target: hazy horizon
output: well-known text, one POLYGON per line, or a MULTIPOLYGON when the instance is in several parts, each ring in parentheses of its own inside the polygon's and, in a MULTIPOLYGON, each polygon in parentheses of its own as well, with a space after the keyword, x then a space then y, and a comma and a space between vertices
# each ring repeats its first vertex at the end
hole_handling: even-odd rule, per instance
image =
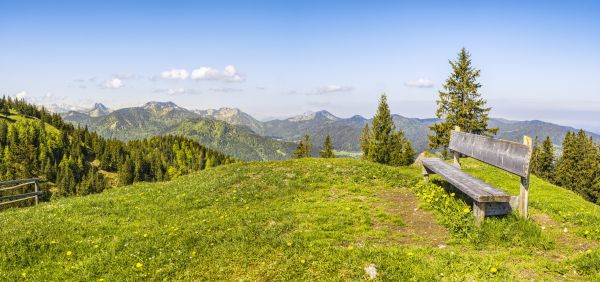
POLYGON ((0 95, 19 97, 41 105, 57 104, 87 106, 100 102, 112 108, 136 106, 152 100, 170 101, 189 109, 236 107, 260 119, 293 115, 309 111, 328 110, 337 116, 348 117, 357 114, 367 117, 373 116, 380 94, 387 93, 392 113, 409 117, 428 118, 435 116, 437 94, 451 70, 447 60, 454 59, 462 46, 472 53, 473 65, 481 70, 482 94, 492 109, 490 116, 516 120, 541 120, 600 133, 600 90, 595 82, 600 75, 600 36, 598 32, 600 3, 585 0, 575 5, 548 1, 485 3, 467 1, 451 3, 434 1, 424 2, 281 2, 269 1, 247 2, 147 2, 142 5, 132 2, 19 1, 12 3, 0 3, 0 42, 4 47, 0 54, 0 95))

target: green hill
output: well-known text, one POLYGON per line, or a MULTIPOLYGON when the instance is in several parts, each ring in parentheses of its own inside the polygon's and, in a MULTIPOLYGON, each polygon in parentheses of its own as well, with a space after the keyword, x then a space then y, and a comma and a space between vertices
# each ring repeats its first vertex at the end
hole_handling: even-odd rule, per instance
MULTIPOLYGON (((137 184, 84 197, 62 199, 30 208, 10 210, 2 213, 0 219, 0 280, 64 280, 111 281, 145 279, 166 280, 260 280, 356 280, 369 278, 364 268, 377 271, 377 279, 392 281, 417 280, 599 280, 600 260, 600 207, 582 199, 574 193, 533 178, 530 193, 532 220, 523 220, 513 216, 487 219, 481 228, 471 227, 472 217, 467 206, 455 198, 416 184, 421 178, 419 167, 396 168, 350 159, 303 159, 293 161, 237 163, 209 169, 168 182, 137 184), (462 213, 440 213, 438 203, 462 213)), ((467 170, 514 194, 519 182, 496 169, 466 159, 464 165, 467 170)))
POLYGON ((106 138, 115 138, 123 141, 127 141, 165 135, 178 135, 190 138, 210 148, 232 156, 241 160, 276 160, 289 159, 296 147, 295 143, 276 140, 271 138, 261 136, 244 126, 233 125, 210 117, 202 117, 198 114, 186 109, 182 108, 171 102, 149 102, 140 107, 125 108, 110 112, 105 111, 103 115, 93 116, 84 113, 72 112, 62 115, 66 122, 86 126, 92 131, 106 138))

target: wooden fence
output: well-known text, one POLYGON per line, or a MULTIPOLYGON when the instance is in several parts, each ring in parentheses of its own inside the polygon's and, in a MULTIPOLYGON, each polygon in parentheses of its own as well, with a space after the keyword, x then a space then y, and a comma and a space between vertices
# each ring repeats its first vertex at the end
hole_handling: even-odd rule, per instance
POLYGON ((35 201, 35 205, 37 205, 39 201, 39 196, 43 194, 43 192, 39 190, 39 184, 41 181, 41 179, 36 178, 27 179, 13 180, 8 181, 0 182, 0 207, 11 204, 32 199, 36 200, 35 201), (33 192, 26 192, 27 188, 30 188, 30 185, 33 185, 33 192), (13 194, 1 196, 7 191, 12 191, 13 194), (17 189, 21 189, 20 194, 14 194, 17 189), (3 186, 14 185, 9 187, 5 187, 3 186))

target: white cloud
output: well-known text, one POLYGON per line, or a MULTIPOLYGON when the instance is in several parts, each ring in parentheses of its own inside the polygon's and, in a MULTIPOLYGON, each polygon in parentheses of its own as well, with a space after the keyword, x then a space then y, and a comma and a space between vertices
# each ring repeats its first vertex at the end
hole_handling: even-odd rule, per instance
POLYGON ((101 85, 103 88, 112 89, 118 89, 123 87, 124 85, 123 81, 121 79, 117 78, 113 78, 108 80, 107 80, 101 85))
POLYGON ((15 97, 18 99, 24 99, 28 97, 28 93, 25 91, 21 91, 17 93, 16 92, 15 97))
POLYGON ((118 78, 122 80, 136 79, 140 79, 144 77, 141 75, 136 74, 132 73, 116 73, 118 74, 114 74, 113 77, 118 78))
POLYGON ((240 82, 244 80, 243 76, 237 72, 236 68, 232 65, 227 65, 223 71, 216 69, 208 67, 201 67, 192 71, 191 75, 191 79, 196 80, 219 80, 231 82, 240 82))
POLYGON ((177 79, 184 80, 188 78, 189 76, 189 74, 187 70, 183 69, 170 69, 172 70, 162 72, 161 74, 161 78, 166 79, 177 79))
POLYGON ((415 88, 432 88, 436 85, 432 81, 428 79, 421 78, 416 80, 405 82, 405 86, 415 88))

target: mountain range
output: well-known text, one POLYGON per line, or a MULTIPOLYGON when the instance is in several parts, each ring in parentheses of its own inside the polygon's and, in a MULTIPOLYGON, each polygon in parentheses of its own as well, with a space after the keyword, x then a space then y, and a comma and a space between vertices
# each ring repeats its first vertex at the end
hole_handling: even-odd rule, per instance
MULTIPOLYGON (((236 108, 229 108, 198 110, 189 110, 178 106, 172 102, 149 102, 140 107, 125 108, 112 111, 102 104, 95 104, 93 108, 85 111, 71 111, 63 114, 63 118, 68 122, 87 126, 104 137, 115 138, 126 141, 146 137, 168 134, 183 135, 194 139, 210 148, 221 151, 243 160, 262 160, 285 159, 291 157, 297 141, 305 134, 310 134, 313 145, 313 154, 317 154, 327 134, 330 134, 335 149, 339 151, 360 152, 358 140, 364 125, 373 120, 357 115, 347 118, 340 118, 326 111, 309 112, 288 118, 260 121, 248 114, 236 108)), ((527 121, 516 121, 498 118, 490 118, 489 127, 499 127, 497 138, 520 142, 523 135, 544 137, 549 136, 555 145, 560 146, 566 133, 578 129, 537 120, 527 121)), ((411 118, 393 114, 393 120, 397 127, 402 129, 417 152, 427 150, 428 142, 429 126, 440 120, 433 118, 427 119, 411 118)), ((600 140, 600 135, 588 132, 596 140, 600 140)))

